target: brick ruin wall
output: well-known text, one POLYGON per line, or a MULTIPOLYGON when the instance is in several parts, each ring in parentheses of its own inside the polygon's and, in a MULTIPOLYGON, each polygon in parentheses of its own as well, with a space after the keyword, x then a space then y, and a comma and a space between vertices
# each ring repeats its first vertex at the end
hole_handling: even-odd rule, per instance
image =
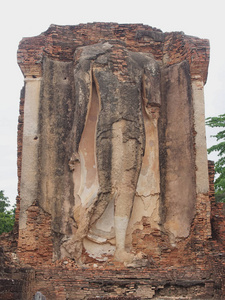
MULTIPOLYGON (((151 243, 152 247, 148 254, 149 264, 144 267, 134 268, 126 268, 120 263, 112 265, 96 261, 87 257, 87 265, 85 269, 78 267, 72 260, 68 259, 52 262, 53 248, 53 236, 51 228, 51 217, 35 202, 28 208, 27 228, 26 232, 22 232, 18 242, 18 223, 19 217, 23 124, 24 91, 21 91, 20 112, 18 131, 18 185, 19 195, 17 199, 16 224, 13 233, 4 234, 0 237, 2 249, 1 258, 0 296, 4 299, 29 299, 39 290, 49 299, 96 299, 100 297, 105 300, 111 297, 115 299, 162 299, 171 295, 178 298, 185 295, 187 299, 223 299, 225 295, 225 205, 221 203, 216 203, 214 195, 214 165, 209 160, 209 178, 210 190, 209 194, 199 194, 196 203, 196 213, 188 238, 179 242, 179 246, 175 248, 171 247, 168 236, 159 231, 153 231, 149 236, 149 224, 147 219, 143 221, 143 230, 135 232, 134 245, 138 250, 142 251, 146 244, 151 243)), ((76 28, 76 47, 85 43, 94 43, 105 37, 109 38, 109 29, 114 28, 114 34, 121 40, 126 40, 131 50, 138 46, 132 44, 134 40, 134 31, 139 41, 139 52, 148 47, 160 61, 166 52, 167 65, 171 65, 180 61, 183 56, 190 62, 192 76, 199 76, 199 69, 203 70, 201 74, 205 83, 207 76, 207 65, 204 58, 210 54, 196 38, 184 37, 182 33, 169 33, 165 35, 162 48, 162 33, 157 30, 149 31, 149 27, 141 25, 126 26, 115 24, 103 24, 95 23, 95 35, 91 25, 81 25, 76 28), (201 52, 202 58, 198 59, 201 52), (152 42, 146 44, 146 40, 152 42), (194 43, 194 47, 189 46, 194 43)), ((24 73, 35 77, 41 75, 41 66, 38 62, 40 61, 43 49, 51 58, 69 61, 74 51, 69 45, 74 37, 73 27, 51 26, 45 35, 44 34, 35 39, 35 44, 30 43, 29 39, 23 39, 23 45, 24 53, 18 52, 19 62, 24 73), (24 57, 20 62, 20 55, 24 57)))
POLYGON ((125 43, 127 48, 131 51, 147 52, 152 53, 157 60, 163 60, 169 66, 186 59, 190 62, 192 76, 201 75, 206 83, 207 76, 209 52, 209 48, 208 41, 189 36, 185 36, 183 32, 162 33, 161 30, 142 24, 128 24, 104 23, 93 23, 89 24, 82 24, 75 26, 63 26, 51 25, 47 31, 37 37, 31 38, 24 38, 21 42, 18 52, 18 63, 25 76, 39 76, 42 72, 42 67, 41 62, 44 54, 53 59, 65 61, 72 61, 74 52, 77 47, 107 41, 119 40, 125 43))
MULTIPOLYGON (((72 260, 66 259, 52 263, 51 259, 52 253, 50 233, 51 229, 49 218, 35 204, 30 208, 29 231, 32 241, 29 249, 24 249, 21 253, 25 258, 22 264, 15 258, 17 237, 16 233, 2 234, 1 239, 1 267, 0 294, 2 299, 30 299, 39 290, 49 299, 97 299, 96 297, 103 299, 143 299, 163 299, 163 297, 178 297, 186 297, 186 299, 225 299, 225 254, 224 250, 225 238, 224 232, 225 228, 225 204, 215 202, 214 191, 214 163, 209 160, 209 172, 212 238, 205 239, 204 227, 207 213, 198 216, 193 224, 191 233, 186 243, 180 245, 179 250, 170 250, 165 240, 160 244, 161 254, 157 257, 152 258, 148 266, 134 269, 130 268, 125 268, 118 263, 116 267, 93 261, 89 263, 89 267, 79 268, 72 260), (34 225, 37 219, 39 224, 36 234, 37 241, 42 236, 40 243, 35 242, 34 225), (28 266, 25 261, 30 262, 28 266)), ((159 233, 155 232, 154 237, 159 239, 159 233)), ((199 206, 204 213, 204 208, 200 202, 199 206)))

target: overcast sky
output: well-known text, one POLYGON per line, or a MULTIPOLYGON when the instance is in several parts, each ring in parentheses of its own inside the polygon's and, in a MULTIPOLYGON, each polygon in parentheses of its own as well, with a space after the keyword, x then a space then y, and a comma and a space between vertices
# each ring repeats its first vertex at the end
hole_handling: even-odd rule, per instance
MULTIPOLYGON (((185 34, 209 39, 211 48, 210 63, 208 79, 205 89, 205 100, 206 116, 214 116, 225 113, 224 97, 225 93, 225 57, 224 53, 225 45, 224 33, 225 25, 223 0, 206 1, 198 0, 179 1, 141 0, 137 1, 117 0, 110 1, 68 0, 59 1, 45 0, 33 1, 21 0, 9 1, 1 1, 0 8, 0 38, 1 44, 0 48, 1 68, 0 74, 1 92, 0 109, 1 113, 0 124, 0 190, 4 190, 11 202, 15 202, 17 191, 17 126, 20 92, 23 85, 23 77, 16 60, 16 54, 19 42, 24 37, 29 37, 38 35, 42 32, 46 31, 50 24, 67 25, 76 25, 80 23, 95 22, 141 23, 158 28, 164 32, 177 31, 183 31, 185 34)), ((208 147, 213 141, 208 136, 212 133, 207 130, 207 137, 208 147)), ((214 159, 214 155, 209 158, 214 159)))

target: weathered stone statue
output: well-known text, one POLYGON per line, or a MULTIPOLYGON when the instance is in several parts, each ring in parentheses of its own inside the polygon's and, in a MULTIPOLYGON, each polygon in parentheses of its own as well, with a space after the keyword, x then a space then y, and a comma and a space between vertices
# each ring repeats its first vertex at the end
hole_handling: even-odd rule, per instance
POLYGON ((40 36, 21 40, 18 52, 18 62, 25 77, 25 87, 21 98, 18 157, 20 194, 18 254, 27 264, 44 263, 69 258, 84 264, 96 262, 123 263, 135 266, 142 265, 151 258, 162 260, 174 250, 186 249, 200 231, 204 240, 211 236, 207 155, 205 137, 203 88, 206 81, 209 56, 208 41, 178 33, 164 33, 157 29, 139 24, 127 25, 95 23, 75 26, 61 26, 53 25, 40 36), (200 219, 204 221, 204 230, 200 229, 200 219))
POLYGON ((70 253, 71 257, 76 257, 81 254, 81 243, 85 236, 93 238, 88 232, 91 228, 102 215, 110 203, 114 201, 114 225, 116 244, 115 259, 128 262, 131 258, 125 249, 126 232, 130 218, 145 149, 146 138, 145 134, 144 115, 148 118, 153 119, 157 118, 151 110, 152 108, 157 110, 160 105, 160 70, 158 64, 151 55, 131 52, 119 44, 102 43, 76 49, 75 58, 75 71, 74 69, 76 106, 71 140, 74 151, 69 162, 70 169, 74 172, 75 198, 75 205, 74 218, 77 222, 78 228, 75 235, 67 242, 62 245, 70 253), (118 67, 118 58, 121 65, 118 67))
POLYGON ((24 86, 21 92, 20 111, 18 130, 18 191, 16 217, 16 225, 12 233, 4 233, 0 238, 2 257, 0 284, 0 295, 5 299, 166 299, 213 299, 225 299, 224 285, 225 281, 225 204, 215 202, 214 191, 214 167, 211 161, 208 166, 205 135, 204 88, 207 78, 209 58, 209 41, 177 32, 167 32, 142 24, 90 23, 71 26, 52 25, 37 37, 23 38, 18 47, 18 63, 24 76, 24 86))

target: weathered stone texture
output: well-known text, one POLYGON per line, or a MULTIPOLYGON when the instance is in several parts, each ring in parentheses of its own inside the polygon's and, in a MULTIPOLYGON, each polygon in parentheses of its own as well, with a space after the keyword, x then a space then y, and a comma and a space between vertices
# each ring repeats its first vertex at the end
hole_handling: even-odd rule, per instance
POLYGON ((188 62, 184 62, 166 68, 162 75, 162 80, 163 84, 162 89, 163 93, 162 102, 162 112, 163 116, 166 120, 166 126, 163 126, 162 130, 166 131, 165 138, 160 141, 162 149, 166 149, 166 157, 164 163, 161 168, 165 169, 165 179, 161 179, 165 184, 162 183, 161 188, 165 194, 163 205, 165 212, 165 229, 170 231, 170 239, 175 241, 176 237, 182 238, 189 236, 190 228, 195 212, 196 191, 195 174, 195 161, 193 143, 193 119, 192 96, 190 82, 191 80, 188 62))

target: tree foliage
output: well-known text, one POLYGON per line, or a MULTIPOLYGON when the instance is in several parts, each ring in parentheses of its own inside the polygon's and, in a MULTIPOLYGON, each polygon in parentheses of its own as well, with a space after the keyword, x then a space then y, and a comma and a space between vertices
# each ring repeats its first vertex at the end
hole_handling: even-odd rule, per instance
POLYGON ((225 114, 222 114, 217 117, 210 117, 206 119, 206 125, 210 126, 212 128, 217 127, 223 129, 216 134, 211 136, 216 138, 217 143, 208 149, 208 153, 210 153, 214 151, 216 151, 219 158, 217 162, 215 162, 215 172, 216 176, 215 185, 215 194, 216 200, 221 202, 225 202, 225 114))
POLYGON ((10 205, 8 197, 5 197, 4 192, 3 190, 0 190, 0 234, 2 234, 4 232, 10 232, 13 228, 15 220, 15 208, 12 209, 8 209, 10 208, 10 205))

